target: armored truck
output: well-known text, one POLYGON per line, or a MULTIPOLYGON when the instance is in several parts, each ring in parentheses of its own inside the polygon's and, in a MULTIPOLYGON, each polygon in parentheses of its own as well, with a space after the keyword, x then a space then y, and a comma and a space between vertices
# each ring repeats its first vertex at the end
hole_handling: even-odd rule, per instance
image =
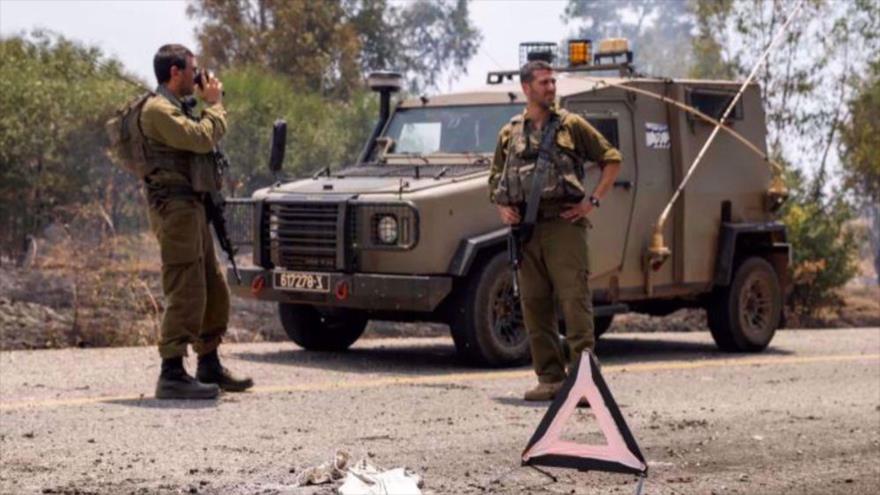
MULTIPOLYGON (((525 101, 515 71, 489 73, 486 86, 471 91, 400 99, 392 106, 392 95, 401 86, 400 75, 376 72, 369 80, 381 99, 379 121, 355 164, 333 170, 325 167, 310 177, 275 183, 229 205, 234 221, 235 242, 252 250, 251 264, 240 268, 240 281, 228 276, 234 295, 276 303, 283 328, 293 341, 308 350, 341 351, 359 339, 369 320, 447 322, 458 352, 473 362, 491 366, 516 365, 529 359, 528 342, 518 302, 513 296, 507 245, 508 232, 488 198, 487 173, 501 127, 524 109, 525 101)), ((741 84, 728 81, 659 79, 637 75, 631 64, 631 51, 599 49, 594 56, 558 66, 557 104, 584 117, 623 153, 624 161, 614 188, 590 216, 591 281, 597 335, 608 329, 615 314, 630 312, 664 315, 684 307, 705 308, 713 340, 725 351, 751 352, 765 349, 782 323, 790 251, 785 228, 773 216, 784 196, 765 150, 765 118, 759 88, 749 84, 672 208, 667 222, 657 220, 741 84)), ((585 180, 588 192, 599 179, 598 166, 587 163, 585 180)), ((523 61, 543 55, 529 52, 523 61)))

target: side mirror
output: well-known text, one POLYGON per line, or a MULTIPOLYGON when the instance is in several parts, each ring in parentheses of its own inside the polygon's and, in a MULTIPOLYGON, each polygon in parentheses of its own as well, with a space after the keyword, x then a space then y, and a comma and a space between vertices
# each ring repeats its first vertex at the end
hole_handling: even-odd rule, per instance
POLYGON ((277 175, 280 171, 283 164, 286 148, 286 144, 287 124, 285 120, 279 119, 273 124, 270 159, 269 162, 269 168, 273 175, 277 175))

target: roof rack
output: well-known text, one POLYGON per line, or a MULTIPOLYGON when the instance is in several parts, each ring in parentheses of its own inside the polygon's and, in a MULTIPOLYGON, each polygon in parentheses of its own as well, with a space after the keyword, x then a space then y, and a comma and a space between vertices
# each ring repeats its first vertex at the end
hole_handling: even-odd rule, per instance
MULTIPOLYGON (((635 74, 635 70, 630 61, 619 63, 599 64, 570 67, 554 67, 553 71, 564 73, 572 73, 606 71, 618 70, 620 77, 633 77, 635 74)), ((487 84, 492 85, 502 84, 505 80, 512 81, 514 77, 519 75, 519 70, 512 71, 490 71, 487 75, 487 84)))

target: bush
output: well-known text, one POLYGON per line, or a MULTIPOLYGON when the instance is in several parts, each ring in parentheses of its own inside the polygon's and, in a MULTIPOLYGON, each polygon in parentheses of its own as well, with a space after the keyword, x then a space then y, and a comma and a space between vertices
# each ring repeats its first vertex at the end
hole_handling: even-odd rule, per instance
POLYGON ((789 241, 793 247, 793 262, 790 268, 793 285, 788 304, 792 311, 801 315, 814 315, 819 309, 840 302, 834 290, 841 287, 857 273, 858 241, 856 232, 848 228, 848 224, 854 217, 854 210, 843 196, 837 196, 829 200, 813 193, 814 187, 809 187, 801 174, 795 172, 790 174, 788 182, 792 194, 784 208, 782 220, 787 227, 789 241))
POLYGON ((301 177, 327 166, 334 168, 354 161, 367 138, 378 116, 377 96, 365 90, 357 92, 344 102, 330 100, 296 85, 290 78, 258 67, 240 67, 229 69, 220 74, 226 93, 224 104, 228 111, 229 129, 223 145, 231 161, 230 192, 235 195, 248 195, 256 189, 271 184, 272 178, 267 167, 272 124, 276 119, 284 118, 288 125, 287 148, 283 169, 286 173, 301 177))
POLYGON ((17 258, 27 237, 38 235, 43 228, 54 221, 66 222, 65 207, 97 201, 117 226, 121 223, 138 224, 139 214, 126 206, 137 190, 137 182, 115 168, 105 155, 106 140, 103 124, 117 106, 133 96, 139 90, 117 78, 125 73, 117 61, 106 59, 98 49, 38 31, 29 36, 18 36, 0 39, 0 128, 0 257, 17 258))

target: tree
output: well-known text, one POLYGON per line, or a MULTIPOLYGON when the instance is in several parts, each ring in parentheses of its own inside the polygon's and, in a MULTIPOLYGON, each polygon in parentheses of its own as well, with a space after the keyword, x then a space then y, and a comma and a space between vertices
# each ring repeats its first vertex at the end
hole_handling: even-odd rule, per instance
POLYGON ((98 49, 84 46, 60 37, 38 31, 29 36, 18 36, 0 39, 0 132, 0 248, 8 254, 19 253, 26 238, 37 234, 42 227, 54 219, 64 221, 71 213, 66 207, 91 202, 108 215, 124 213, 117 206, 126 203, 136 182, 115 169, 104 154, 105 138, 103 124, 115 108, 137 91, 116 77, 124 73, 117 62, 105 59, 98 49))
POLYGON ((849 102, 849 117, 841 128, 841 152, 843 157, 842 166, 845 184, 865 200, 876 205, 880 205, 880 59, 872 63, 870 74, 856 84, 855 94, 849 102))
MULTIPOLYGON (((436 87, 441 76, 447 73, 450 82, 458 78, 457 73, 466 73, 467 62, 476 54, 481 38, 480 31, 469 21, 467 0, 458 0, 454 3, 426 0, 417 0, 401 8, 393 8, 390 13, 390 29, 377 32, 381 37, 390 39, 393 55, 381 68, 401 70, 409 83, 409 90, 414 93, 436 87)), ((376 68, 364 66, 364 71, 376 68)))
POLYGON ((691 40, 695 25, 691 2, 686 0, 569 0, 564 15, 565 23, 576 24, 576 36, 597 41, 604 38, 621 37, 629 39, 634 53, 634 63, 639 72, 666 77, 685 77, 692 60, 691 40))
POLYGON ((849 103, 849 118, 841 127, 842 168, 844 173, 844 183, 848 189, 854 192, 860 202, 864 203, 865 209, 873 224, 870 228, 870 239, 874 256, 874 270, 880 283, 880 137, 880 72, 880 59, 873 62, 869 75, 857 83, 854 96, 849 103))
POLYGON ((389 6, 386 0, 326 0, 319 2, 304 0, 244 0, 233 2, 222 0, 191 0, 187 13, 201 23, 196 31, 203 64, 223 68, 236 65, 258 66, 289 76, 295 86, 341 98, 347 97, 359 86, 364 73, 378 69, 396 69, 409 76, 412 90, 418 91, 434 86, 445 71, 464 71, 468 61, 476 52, 481 37, 469 20, 466 0, 436 2, 419 0, 399 6, 389 6))
POLYGON ((284 75, 274 74, 256 66, 230 68, 222 74, 226 93, 224 104, 228 111, 229 129, 223 144, 232 164, 229 180, 232 195, 249 194, 258 188, 270 184, 272 179, 267 166, 272 123, 278 118, 284 118, 288 124, 287 151, 284 164, 285 173, 303 176, 326 166, 334 167, 352 161, 367 138, 378 113, 375 94, 362 90, 357 91, 345 102, 331 101, 318 94, 305 91, 291 91, 291 80, 284 75))
MULTIPOLYGON (((868 61, 880 51, 880 5, 872 0, 854 0, 846 2, 807 0, 783 41, 769 56, 757 79, 760 84, 767 117, 769 151, 773 155, 810 168, 814 198, 819 196, 829 177, 828 169, 837 161, 835 151, 840 125, 847 119, 845 102, 849 99, 853 86, 853 77, 866 69, 868 61)), ((720 1, 700 0, 696 10, 701 36, 695 39, 695 44, 711 45, 716 49, 698 50, 696 75, 703 77, 746 77, 792 10, 794 2, 779 0, 768 1, 758 0, 720 1), (712 63, 719 58, 721 63, 712 63)))

